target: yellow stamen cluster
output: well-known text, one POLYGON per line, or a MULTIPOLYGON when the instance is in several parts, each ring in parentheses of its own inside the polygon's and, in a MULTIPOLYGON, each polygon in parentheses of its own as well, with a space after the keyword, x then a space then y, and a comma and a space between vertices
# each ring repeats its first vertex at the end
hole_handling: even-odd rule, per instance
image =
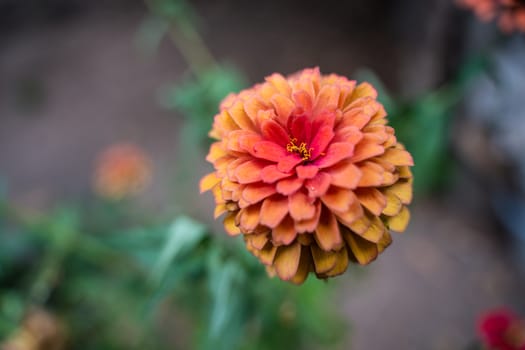
POLYGON ((313 148, 307 148, 305 142, 303 142, 298 146, 296 145, 297 141, 297 139, 296 138, 292 138, 286 147, 287 151, 291 153, 297 153, 301 156, 303 161, 308 161, 311 157, 311 153, 313 150, 313 148))

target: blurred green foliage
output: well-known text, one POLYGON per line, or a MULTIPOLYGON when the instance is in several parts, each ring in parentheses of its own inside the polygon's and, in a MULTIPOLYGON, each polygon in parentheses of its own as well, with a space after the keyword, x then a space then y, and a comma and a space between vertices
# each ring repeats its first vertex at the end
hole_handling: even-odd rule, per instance
POLYGON ((0 247, 0 339, 4 339, 18 327, 28 309, 36 305, 44 306, 59 316, 65 324, 69 335, 69 344, 82 344, 81 349, 115 349, 174 348, 168 334, 177 334, 181 343, 197 349, 275 349, 292 347, 307 349, 320 344, 333 344, 340 340, 345 328, 332 303, 332 287, 313 279, 300 288, 269 278, 256 259, 248 253, 239 241, 224 240, 211 233, 204 225, 184 216, 179 216, 171 223, 148 226, 128 227, 118 215, 113 222, 106 221, 108 231, 90 232, 88 220, 97 220, 96 211, 69 206, 47 214, 23 213, 12 208, 3 211, 0 220, 0 238, 3 243, 0 247), (172 318, 187 319, 190 334, 183 329, 163 329, 162 325, 172 318))

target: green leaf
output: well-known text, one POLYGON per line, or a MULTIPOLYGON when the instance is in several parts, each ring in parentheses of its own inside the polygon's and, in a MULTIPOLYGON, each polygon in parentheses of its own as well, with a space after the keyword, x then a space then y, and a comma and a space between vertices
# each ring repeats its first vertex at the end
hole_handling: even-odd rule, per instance
POLYGON ((176 219, 169 228, 168 231, 165 244, 151 272, 151 279, 154 284, 158 285, 165 275, 170 265, 174 260, 178 256, 182 253, 192 250, 206 235, 206 227, 202 224, 190 218, 183 216, 176 219))

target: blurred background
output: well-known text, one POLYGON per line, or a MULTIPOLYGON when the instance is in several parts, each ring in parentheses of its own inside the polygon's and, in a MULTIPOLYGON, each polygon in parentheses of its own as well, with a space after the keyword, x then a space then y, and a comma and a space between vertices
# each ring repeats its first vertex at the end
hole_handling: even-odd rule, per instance
POLYGON ((496 23, 482 23, 473 12, 447 0, 266 1, 262 3, 237 0, 213 1, 152 0, 148 1, 0 0, 0 343, 3 349, 228 349, 385 349, 472 349, 477 345, 476 323, 481 312, 504 305, 525 316, 525 108, 525 33, 502 33, 496 23), (208 143, 206 136, 220 100, 229 93, 250 86, 273 72, 288 74, 312 66, 376 85, 399 137, 415 157, 415 199, 410 226, 376 262, 364 268, 354 268, 333 282, 310 280, 300 288, 269 279, 254 258, 224 238, 221 222, 213 222, 213 196, 198 194, 198 179, 212 169, 204 160, 208 143), (115 183, 129 172, 140 176, 115 183), (104 164, 122 164, 118 169, 104 170, 104 164))

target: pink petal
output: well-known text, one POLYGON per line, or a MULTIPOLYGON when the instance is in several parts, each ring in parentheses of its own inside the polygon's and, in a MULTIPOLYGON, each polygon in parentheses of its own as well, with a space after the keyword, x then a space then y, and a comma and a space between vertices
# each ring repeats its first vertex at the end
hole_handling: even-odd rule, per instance
POLYGON ((294 154, 290 154, 285 157, 281 159, 277 165, 277 169, 282 172, 286 173, 291 171, 295 166, 303 161, 301 157, 298 156, 300 155, 294 154))
POLYGON ((302 179, 310 179, 317 175, 319 169, 317 166, 313 165, 307 165, 305 166, 301 165, 296 167, 296 172, 298 177, 302 179))
POLYGON ((265 120, 261 126, 261 132, 263 136, 266 140, 272 141, 277 144, 285 148, 289 141, 289 136, 285 129, 280 124, 273 120, 265 120))
POLYGON ((320 168, 325 168, 333 165, 337 163, 346 158, 352 157, 354 146, 352 143, 341 142, 339 143, 332 143, 327 149, 325 155, 318 158, 314 163, 320 168))
POLYGON ((250 152, 252 155, 258 158, 276 162, 280 161, 284 157, 288 155, 286 150, 282 147, 273 142, 269 141, 261 141, 254 144, 253 148, 250 152))
POLYGON ((287 173, 279 171, 277 167, 278 166, 273 164, 267 166, 262 169, 261 174, 261 179, 266 183, 273 183, 281 179, 286 177, 291 176, 291 173, 287 173))

